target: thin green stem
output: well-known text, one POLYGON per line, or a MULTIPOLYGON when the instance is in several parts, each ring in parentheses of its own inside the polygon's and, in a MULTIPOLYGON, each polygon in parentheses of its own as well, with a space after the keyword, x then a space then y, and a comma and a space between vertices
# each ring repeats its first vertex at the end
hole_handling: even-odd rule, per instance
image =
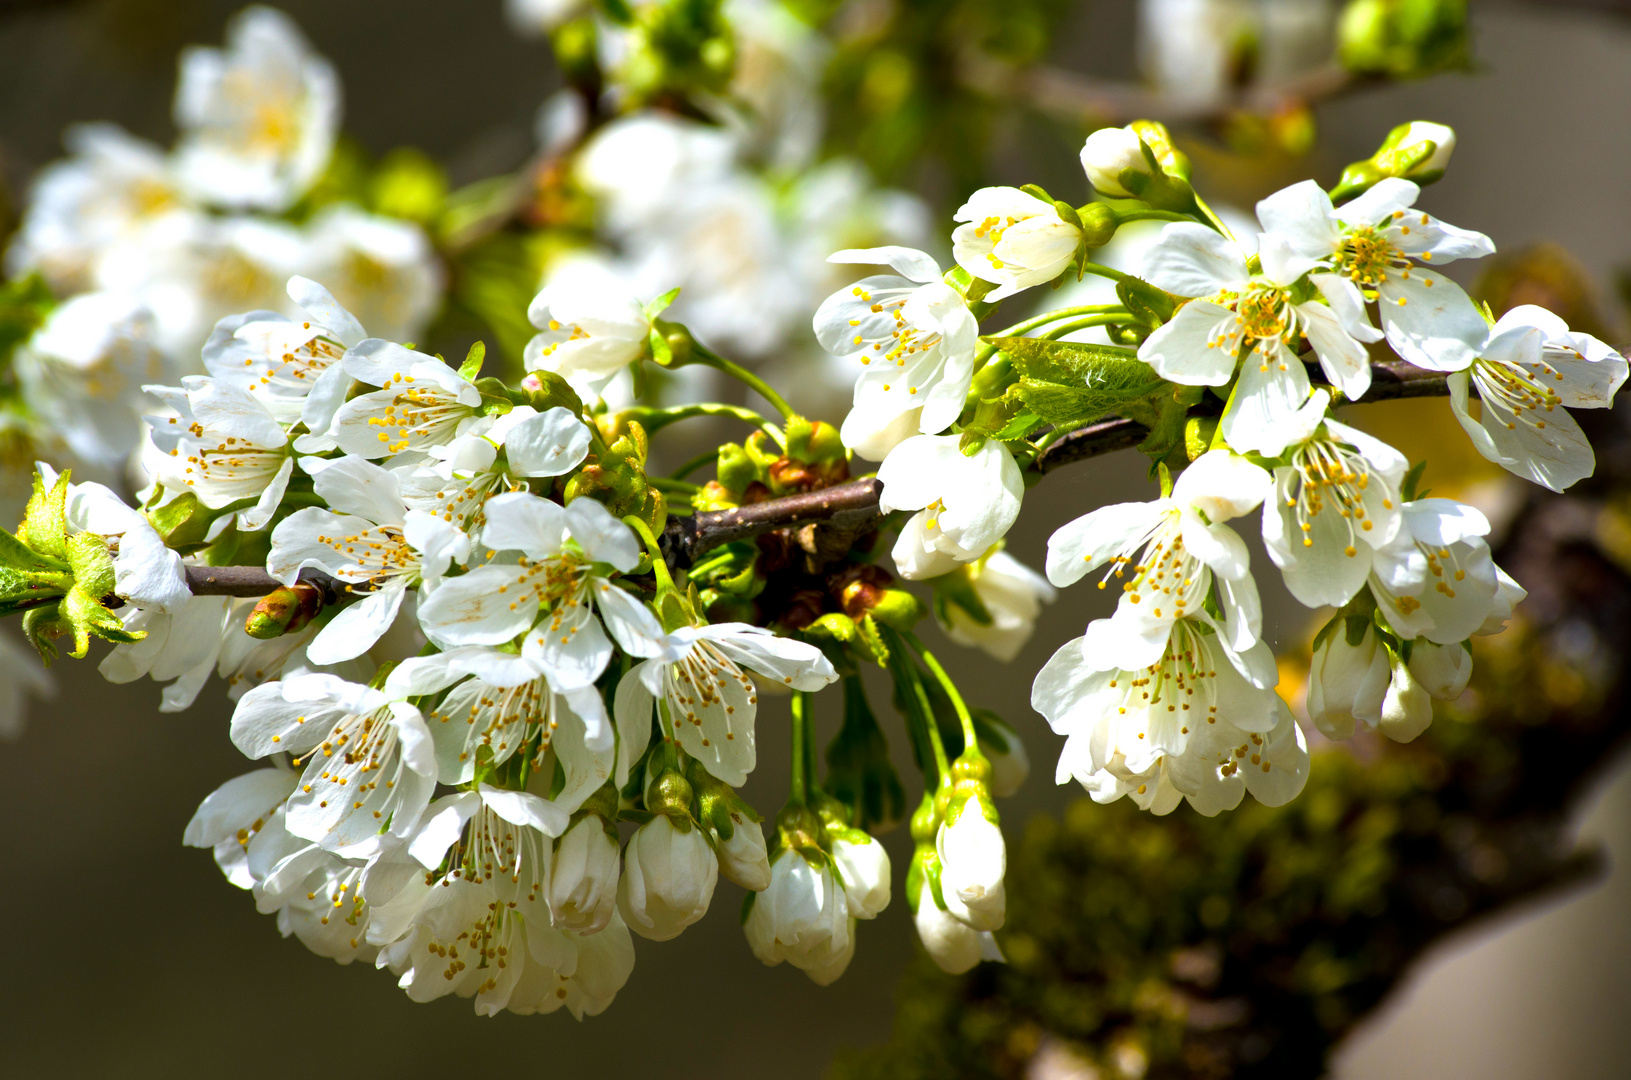
POLYGON ((1152 208, 1117 212, 1116 219, 1118 226, 1126 223, 1147 220, 1182 222, 1195 222, 1195 215, 1152 208))
POLYGON ((762 379, 731 361, 714 353, 698 343, 694 345, 697 362, 716 368, 754 390, 774 406, 786 422, 798 416, 797 412, 772 388, 762 379))
MULTIPOLYGON (((1063 319, 1123 310, 1121 304, 1093 304, 1063 308, 1024 320, 987 336, 992 337, 1009 337, 1022 335, 1030 331, 1063 319)), ((983 344, 976 354, 974 368, 976 372, 998 349, 993 344, 983 344)))
POLYGON ((794 691, 791 704, 793 753, 792 758, 790 802, 806 805, 808 797, 808 782, 805 747, 810 719, 808 715, 808 694, 801 691, 794 691))
POLYGON ((951 701, 958 716, 964 737, 965 753, 972 751, 977 753, 977 738, 971 714, 955 684, 936 659, 924 646, 918 637, 912 631, 904 631, 902 635, 923 660, 951 701))
POLYGON ((660 491, 680 494, 691 495, 701 490, 701 486, 696 484, 664 477, 657 477, 647 475, 647 482, 650 486, 660 491))
POLYGON ((951 782, 949 763, 930 701, 919 671, 906 650, 905 643, 898 632, 886 626, 879 626, 880 631, 889 650, 887 663, 907 710, 909 724, 915 721, 919 745, 927 743, 936 775, 930 779, 927 764, 920 759, 919 764, 924 767, 926 786, 947 787, 951 782))
POLYGON ((700 468, 708 464, 716 462, 718 454, 717 450, 710 450, 700 454, 686 462, 670 474, 670 478, 676 480, 683 480, 700 468))
POLYGON ((695 403, 667 408, 647 407, 635 407, 623 410, 619 413, 619 417, 639 422, 650 435, 678 421, 701 416, 722 417, 740 420, 759 428, 769 435, 780 445, 784 445, 785 441, 780 429, 756 412, 742 407, 720 403, 695 403))
POLYGON ((627 515, 622 521, 638 534, 647 548, 658 585, 658 593, 670 590, 676 590, 665 556, 658 541, 648 524, 636 515, 627 515))
POLYGON ((672 719, 669 713, 668 705, 666 699, 659 699, 657 703, 660 728, 666 740, 671 744, 675 742, 677 737, 673 725, 672 719))
POLYGON ((1097 315, 1075 320, 1050 329, 1043 337, 1053 340, 1079 330, 1099 326, 1130 322, 1133 318, 1132 314, 1123 310, 1113 314, 1097 315))

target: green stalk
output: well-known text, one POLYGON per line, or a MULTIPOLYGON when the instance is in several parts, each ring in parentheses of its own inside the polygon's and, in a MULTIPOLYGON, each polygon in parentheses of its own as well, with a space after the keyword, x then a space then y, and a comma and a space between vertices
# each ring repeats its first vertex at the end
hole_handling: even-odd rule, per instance
POLYGON ((791 765, 790 802, 806 806, 808 797, 807 763, 805 745, 809 737, 808 694, 795 690, 791 704, 793 753, 791 765))
POLYGON ((665 591, 678 591, 659 543, 647 523, 636 515, 629 515, 623 519, 624 524, 634 530, 644 543, 651 558, 653 572, 657 580, 659 594, 665 591))
POLYGON ((902 635, 924 661, 950 699, 957 714, 962 729, 966 753, 978 753, 976 732, 971 715, 960 693, 953 682, 933 655, 923 645, 912 631, 903 631, 902 635))
POLYGON ((770 436, 780 445, 786 444, 781 430, 757 413, 742 407, 719 403, 695 403, 668 408, 636 407, 622 410, 618 416, 640 422, 650 435, 677 421, 702 416, 724 417, 741 420, 758 428, 770 436))
POLYGON ((772 388, 760 378, 735 363, 716 354, 699 343, 693 345, 698 362, 717 369, 742 383, 758 393, 775 407, 785 421, 790 421, 798 416, 797 412, 772 388))
POLYGON ((698 469, 717 460, 717 450, 709 450, 689 460, 671 473, 670 478, 676 480, 683 480, 698 469))
POLYGON ((1125 323, 1133 321, 1132 314, 1123 310, 1116 313, 1092 316, 1080 319, 1053 328, 1043 337, 1052 340, 1075 331, 1092 327, 1125 323))

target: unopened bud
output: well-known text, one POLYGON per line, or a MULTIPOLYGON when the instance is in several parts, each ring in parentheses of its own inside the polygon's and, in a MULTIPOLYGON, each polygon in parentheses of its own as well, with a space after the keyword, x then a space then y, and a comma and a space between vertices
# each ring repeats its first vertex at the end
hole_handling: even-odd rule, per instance
POLYGON ((323 597, 321 588, 306 582, 297 582, 292 586, 282 586, 268 594, 259 601, 246 619, 245 631, 248 636, 263 640, 269 640, 301 629, 310 623, 322 609, 323 597))
POLYGON ((1100 194, 1121 198, 1132 197, 1133 193, 1122 181, 1123 173, 1130 171, 1147 177, 1150 172, 1139 136, 1128 127, 1111 127, 1098 130, 1089 135, 1080 152, 1080 160, 1089 181, 1100 194))
POLYGON ((1331 194, 1333 201, 1338 203, 1353 199, 1385 178, 1404 178, 1421 185, 1428 185, 1442 178, 1455 148, 1456 135, 1448 126, 1427 121, 1415 121, 1394 127, 1372 158, 1348 166, 1331 194))

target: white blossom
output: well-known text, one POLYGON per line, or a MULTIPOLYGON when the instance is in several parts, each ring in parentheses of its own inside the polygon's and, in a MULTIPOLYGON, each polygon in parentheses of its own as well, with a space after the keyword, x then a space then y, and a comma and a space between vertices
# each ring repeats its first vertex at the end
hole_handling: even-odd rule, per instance
POLYGON ((184 200, 162 150, 108 122, 70 125, 63 138, 71 157, 43 168, 32 183, 26 212, 6 254, 5 269, 13 277, 37 270, 59 297, 94 288, 103 254, 110 248, 136 237, 150 221, 183 208, 184 200))
POLYGON ((1481 314, 1457 284, 1438 271, 1441 266, 1461 258, 1479 258, 1495 251, 1487 236, 1450 226, 1412 208, 1421 191, 1416 183, 1388 177, 1341 207, 1333 207, 1329 196, 1314 181, 1305 181, 1276 193, 1258 204, 1258 217, 1266 232, 1285 244, 1295 273, 1313 271, 1310 279, 1347 326, 1371 326, 1363 310, 1367 292, 1374 295, 1389 345, 1404 359, 1420 367, 1452 372, 1467 367, 1487 330, 1481 314))
POLYGON ((556 926, 592 935, 606 928, 616 912, 616 902, 621 865, 619 844, 615 834, 598 815, 590 814, 570 827, 558 842, 553 858, 551 879, 548 894, 550 910, 556 926))
POLYGON ((845 444, 868 457, 876 447, 887 453, 894 446, 877 447, 878 436, 910 413, 918 418, 910 433, 938 434, 957 419, 970 386, 978 334, 977 322, 962 295, 941 280, 940 268, 930 256, 910 248, 888 247, 835 252, 828 262, 890 265, 899 274, 868 277, 827 297, 814 316, 814 331, 822 347, 837 357, 856 357, 865 368, 855 383, 854 404, 840 431, 845 444))
POLYGON ((770 887, 755 895, 743 927, 755 957, 771 967, 784 961, 807 972, 819 985, 828 985, 840 975, 853 951, 853 923, 843 885, 838 880, 829 861, 818 856, 815 862, 797 849, 783 847, 772 862, 770 887))
POLYGON ((987 813, 979 796, 973 796, 951 809, 936 834, 936 854, 940 861, 942 893, 950 913, 976 930, 995 931, 1004 924, 1006 909, 1004 878, 1006 870, 1006 845, 1000 829, 987 813))
POLYGON ((1043 605, 1053 601, 1057 592, 1043 577, 1004 551, 991 552, 968 566, 969 585, 991 619, 984 624, 955 602, 943 605, 942 628, 950 639, 961 644, 980 648, 1000 661, 1012 661, 1032 636, 1043 605))
POLYGON ((1485 539, 1490 527, 1486 518, 1473 507, 1450 500, 1432 498, 1404 504, 1401 527, 1393 542, 1375 553, 1369 587, 1390 626, 1404 638, 1424 637, 1440 645, 1459 642, 1479 631, 1497 608, 1499 578, 1485 539))
MULTIPOLYGON (((305 424, 309 433, 325 434, 351 383, 340 361, 346 350, 361 343, 367 336, 360 322, 319 283, 296 275, 286 284, 289 297, 303 314, 298 321, 278 312, 264 310, 229 316, 218 323, 203 348, 203 361, 212 377, 255 395, 282 425, 305 424)), ((313 449, 332 449, 332 443, 318 443, 313 449)))
POLYGON ((473 385, 440 359, 381 339, 369 339, 348 350, 341 361, 347 374, 357 381, 382 388, 351 398, 337 409, 328 433, 343 452, 369 458, 381 458, 445 445, 466 432, 477 420, 482 397, 473 385))
POLYGON ((1121 184, 1121 174, 1128 169, 1148 175, 1152 169, 1144 155, 1140 136, 1131 127, 1107 127, 1091 132, 1078 155, 1088 180, 1099 193, 1114 198, 1128 198, 1134 195, 1121 184))
POLYGON ((313 663, 328 664, 354 658, 372 647, 395 621, 409 587, 417 584, 428 597, 453 560, 468 558, 470 540, 461 530, 431 513, 407 508, 393 473, 363 459, 350 455, 339 459, 302 458, 303 467, 313 474, 314 490, 332 509, 306 507, 286 517, 273 529, 267 571, 285 585, 293 585, 302 569, 313 566, 344 582, 372 587, 360 601, 341 610, 314 639, 307 651, 313 663))
POLYGON ((1373 553, 1394 541, 1402 518, 1400 487, 1410 463, 1397 450, 1355 429, 1328 419, 1315 436, 1287 450, 1287 464, 1274 469, 1274 492, 1264 505, 1262 529, 1265 546, 1296 600, 1310 607, 1344 605, 1364 586, 1371 569, 1373 553))
POLYGON ((831 837, 831 860, 840 877, 851 917, 857 919, 873 919, 887 907, 891 897, 891 867, 888 855, 880 842, 860 830, 840 830, 831 837))
POLYGON ((204 507, 219 510, 245 503, 253 504, 237 513, 238 525, 248 532, 263 529, 282 502, 294 465, 293 449, 283 428, 261 400, 240 387, 210 377, 187 376, 181 388, 148 385, 143 389, 166 404, 176 416, 149 416, 152 443, 161 453, 154 479, 166 489, 166 499, 192 492, 204 507))
POLYGON ((443 583, 419 609, 420 624, 430 638, 446 646, 503 644, 526 632, 518 662, 562 692, 592 686, 612 656, 612 643, 600 626, 603 620, 624 650, 635 655, 651 655, 662 628, 640 600, 594 569, 600 564, 626 574, 639 563, 639 544, 633 532, 592 498, 577 498, 565 507, 522 491, 496 496, 487 502, 481 541, 489 550, 521 552, 518 563, 493 561, 443 583))
POLYGON ((762 826, 738 811, 731 811, 732 834, 726 839, 710 827, 718 854, 721 874, 728 880, 750 891, 759 892, 767 888, 771 880, 771 867, 762 826))
POLYGON ((1370 366, 1363 343, 1379 336, 1364 319, 1362 306, 1343 306, 1344 294, 1328 304, 1315 299, 1298 300, 1294 287, 1309 267, 1309 260, 1297 258, 1283 239, 1271 233, 1260 237, 1261 273, 1252 274, 1240 246, 1209 228, 1193 223, 1169 224, 1147 256, 1143 275, 1156 285, 1180 296, 1195 297, 1143 342, 1138 355, 1166 380, 1188 385, 1223 386, 1232 379, 1239 362, 1240 376, 1221 427, 1232 448, 1277 456, 1295 436, 1312 387, 1297 353, 1298 342, 1306 336, 1330 382, 1351 398, 1359 398, 1369 386, 1370 366))
POLYGON ((1063 220, 1053 205, 1016 188, 988 187, 975 191, 953 217, 962 224, 953 232, 953 254, 957 263, 972 276, 999 286, 984 298, 992 303, 1030 287, 1054 280, 1071 264, 1082 241, 1081 228, 1063 220))
POLYGON ((986 438, 972 454, 963 452, 961 435, 918 435, 899 444, 879 467, 878 478, 884 486, 879 505, 884 513, 900 510, 917 511, 902 532, 891 554, 902 576, 914 580, 936 576, 964 563, 976 560, 1005 535, 1018 516, 1024 487, 1019 468, 1002 442, 986 438))
POLYGON ((234 711, 230 732, 235 746, 254 760, 280 752, 291 754, 296 768, 303 767, 300 784, 287 803, 286 827, 292 833, 342 857, 365 849, 384 829, 401 838, 411 835, 428 803, 435 783, 436 763, 431 735, 419 710, 407 702, 403 690, 379 691, 326 674, 302 674, 259 686, 245 694, 234 711))
POLYGON ((544 288, 531 303, 527 316, 540 332, 527 343, 524 359, 528 371, 544 369, 561 376, 588 400, 599 398, 614 376, 645 354, 652 326, 641 304, 633 295, 604 280, 564 280, 544 288))
POLYGON ((176 173, 186 188, 197 197, 217 205, 283 211, 307 191, 327 165, 338 129, 341 108, 339 79, 328 62, 315 54, 288 15, 257 5, 241 12, 228 27, 226 49, 194 47, 183 52, 174 110, 181 137, 176 150, 176 173))
POLYGON ((706 914, 719 874, 717 860, 702 829, 693 823, 682 831, 665 814, 659 814, 635 831, 625 850, 624 872, 619 883, 618 907, 632 931, 657 942, 672 939, 706 914))
POLYGON ((1216 628, 1221 639, 1233 653, 1245 652, 1257 642, 1261 627, 1261 605, 1243 540, 1224 522, 1254 510, 1269 492, 1269 476, 1263 469, 1220 448, 1204 454, 1179 476, 1169 497, 1146 503, 1126 503, 1102 507, 1058 529, 1048 542, 1047 574, 1053 585, 1068 586, 1104 564, 1111 566, 1099 589, 1113 579, 1120 583, 1122 594, 1112 618, 1093 622, 1088 629, 1089 651, 1101 657, 1104 667, 1136 670, 1160 662, 1175 624, 1188 618, 1216 628), (1217 624, 1202 606, 1216 582, 1223 620, 1217 624))
POLYGON ((1627 362, 1618 352, 1590 335, 1570 331, 1562 319, 1542 308, 1526 305, 1511 309, 1496 323, 1471 366, 1449 376, 1452 410, 1482 455, 1515 474, 1559 492, 1592 473, 1596 464, 1592 447, 1567 408, 1608 408, 1627 375, 1627 362), (1469 414, 1468 382, 1476 386, 1481 407, 1478 421, 1469 414))
POLYGON ((618 682, 614 707, 619 737, 617 782, 621 785, 648 742, 653 708, 664 701, 676 740, 716 778, 733 787, 743 785, 756 763, 755 724, 759 691, 744 667, 794 690, 815 691, 837 679, 837 673, 817 647, 777 635, 768 630, 738 622, 680 627, 661 640, 660 652, 637 665, 618 682))

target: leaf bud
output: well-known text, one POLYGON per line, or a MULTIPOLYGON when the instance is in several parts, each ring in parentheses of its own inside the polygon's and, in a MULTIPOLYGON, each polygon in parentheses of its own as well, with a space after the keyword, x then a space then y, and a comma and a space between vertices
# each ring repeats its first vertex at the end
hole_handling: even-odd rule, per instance
POLYGON ((293 586, 281 586, 265 596, 259 601, 246 619, 245 631, 248 636, 263 640, 274 639, 286 633, 298 631, 311 622, 322 609, 323 601, 322 590, 309 582, 298 582, 293 586))

